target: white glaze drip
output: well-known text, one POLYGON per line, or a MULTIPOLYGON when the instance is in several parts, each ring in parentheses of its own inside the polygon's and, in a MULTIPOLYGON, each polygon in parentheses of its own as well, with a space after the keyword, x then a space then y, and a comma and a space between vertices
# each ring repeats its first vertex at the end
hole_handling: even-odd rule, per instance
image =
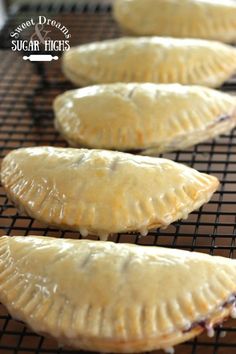
POLYGON ((230 313, 231 318, 236 319, 236 305, 234 304, 232 309, 230 313))
POLYGON ((174 354, 175 353, 175 349, 172 347, 168 347, 170 348, 165 348, 164 351, 165 353, 170 354, 174 354))
POLYGON ((184 326, 184 331, 189 331, 191 328, 191 323, 190 322, 184 326))
POLYGON ((221 331, 220 334, 220 338, 224 338, 226 335, 227 334, 226 331, 221 331))
POLYGON ((87 229, 85 228, 80 228, 79 230, 81 235, 83 236, 81 237, 87 237, 88 235, 89 234, 87 229))
POLYGON ((207 335, 209 338, 213 338, 215 334, 215 332, 213 326, 210 325, 206 326, 207 334, 207 335))
POLYGON ((148 229, 142 228, 144 229, 140 229, 140 232, 141 236, 147 236, 148 234, 148 229))
POLYGON ((234 303, 235 301, 235 295, 231 295, 228 300, 229 304, 230 302, 234 303))
POLYGON ((107 233, 103 233, 99 234, 99 236, 100 240, 105 241, 107 241, 109 236, 109 234, 107 233))

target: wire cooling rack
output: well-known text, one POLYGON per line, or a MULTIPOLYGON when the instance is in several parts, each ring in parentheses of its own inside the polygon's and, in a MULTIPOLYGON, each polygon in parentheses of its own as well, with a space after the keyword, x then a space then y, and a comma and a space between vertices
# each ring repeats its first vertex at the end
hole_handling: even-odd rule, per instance
MULTIPOLYGON (((50 16, 67 26, 72 34, 71 45, 116 37, 122 35, 112 18, 110 5, 96 3, 88 4, 84 3, 57 5, 52 3, 48 5, 23 5, 11 13, 9 20, 0 35, 0 97, 0 156, 1 160, 10 150, 24 146, 52 145, 57 146, 66 146, 66 144, 53 128, 52 100, 60 93, 72 87, 61 74, 60 67, 60 62, 52 62, 38 65, 23 61, 21 54, 13 53, 10 49, 9 33, 21 22, 33 16, 44 15, 50 16)), ((229 257, 236 257, 236 220, 236 130, 216 140, 205 143, 184 151, 165 155, 167 157, 218 177, 221 182, 221 189, 216 192, 212 200, 198 211, 193 212, 185 221, 175 223, 164 230, 158 230, 145 237, 140 237, 136 234, 122 234, 111 237, 115 242, 129 242, 138 244, 171 247, 197 251, 229 257)), ((41 337, 33 333, 22 324, 11 319, 4 307, 0 305, 0 354, 64 354, 75 353, 75 351, 59 348, 53 340, 41 337)), ((19 215, 14 207, 8 200, 2 187, 0 187, 0 235, 48 235, 58 237, 78 238, 79 234, 69 231, 59 231, 53 228, 49 228, 28 217, 19 215)), ((229 321, 221 328, 217 329, 214 338, 210 339, 204 335, 192 341, 176 347, 176 354, 236 354, 236 322, 229 321), (221 336, 226 331, 227 337, 221 336)), ((221 88, 226 91, 236 92, 236 79, 232 79, 221 88)))

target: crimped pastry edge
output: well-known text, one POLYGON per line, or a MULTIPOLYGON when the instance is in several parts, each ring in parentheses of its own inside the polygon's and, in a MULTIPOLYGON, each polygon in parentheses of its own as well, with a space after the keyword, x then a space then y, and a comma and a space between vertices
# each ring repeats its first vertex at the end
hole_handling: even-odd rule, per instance
POLYGON ((32 212, 27 208, 22 205, 17 198, 14 198, 14 195, 8 189, 6 192, 8 199, 13 202, 13 203, 21 213, 29 216, 41 222, 45 225, 57 227, 61 229, 66 229, 74 231, 78 231, 84 237, 91 235, 98 236, 102 240, 107 240, 109 236, 117 233, 136 232, 140 233, 140 236, 144 236, 148 235, 149 231, 158 228, 167 228, 170 224, 174 222, 182 219, 186 219, 191 212, 200 208, 204 204, 209 202, 212 197, 213 193, 217 190, 220 185, 218 179, 213 176, 209 176, 214 178, 214 182, 209 187, 206 194, 206 190, 204 190, 203 195, 206 197, 204 201, 201 198, 200 202, 198 199, 192 206, 191 211, 184 214, 180 210, 178 217, 173 219, 171 222, 165 223, 157 217, 157 221, 154 223, 148 224, 139 228, 124 228, 120 230, 115 230, 111 231, 105 230, 96 230, 89 226, 83 225, 77 226, 73 226, 63 223, 59 224, 53 223, 48 224, 39 216, 32 212))
MULTIPOLYGON (((169 333, 159 336, 146 337, 145 339, 127 338, 115 340, 109 337, 99 338, 98 336, 74 335, 70 336, 64 335, 60 330, 57 335, 51 336, 57 340, 59 340, 61 344, 82 349, 94 350, 103 352, 126 353, 149 351, 156 349, 162 349, 167 350, 174 345, 182 343, 202 333, 205 329, 209 331, 209 336, 213 336, 212 330, 214 326, 220 324, 229 317, 235 318, 236 314, 235 299, 236 301, 236 293, 233 291, 226 297, 207 315, 203 317, 197 317, 189 327, 177 327, 169 333)), ((0 243, 1 257, 8 253, 7 246, 10 236, 4 236, 0 238, 0 243)), ((25 313, 21 307, 18 307, 15 317, 27 323, 27 319, 29 314, 25 313)), ((3 266, 3 273, 7 272, 11 272, 12 264, 1 264, 1 269, 3 266)), ((35 332, 49 337, 47 330, 50 332, 50 325, 45 327, 45 332, 40 331, 40 329, 36 330, 35 332)), ((7 299, 8 295, 4 291, 0 293, 0 301, 4 303, 7 299)), ((11 305, 14 309, 14 303, 11 303, 6 307, 11 314, 11 305)), ((35 330, 34 326, 29 327, 35 330)), ((3 283, 3 290, 5 286, 5 283, 3 283)), ((79 242, 87 242, 85 241, 76 241, 79 242)), ((53 240, 52 236, 50 239, 53 240)))

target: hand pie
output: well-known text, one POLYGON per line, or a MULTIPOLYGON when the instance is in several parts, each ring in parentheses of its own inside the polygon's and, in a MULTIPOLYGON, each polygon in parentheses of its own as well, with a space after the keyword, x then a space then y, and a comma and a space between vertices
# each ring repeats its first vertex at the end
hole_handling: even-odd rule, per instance
POLYGON ((201 206, 209 200, 219 184, 217 178, 199 172, 193 169, 166 159, 134 155, 111 151, 45 147, 36 147, 34 148, 24 148, 13 151, 5 157, 2 164, 1 177, 2 183, 10 199, 23 211, 42 222, 50 225, 77 230, 85 237, 89 233, 105 238, 111 233, 134 231, 139 231, 146 235, 149 229, 165 226, 179 219, 187 217, 189 213, 201 206))
POLYGON ((172 346, 190 339, 207 329, 210 335, 214 334, 213 326, 221 323, 230 315, 235 318, 236 264, 235 260, 182 250, 83 240, 69 240, 46 237, 30 236, 26 237, 0 237, 0 299, 13 317, 25 322, 33 331, 54 337, 62 344, 82 349, 103 352, 113 352, 130 353, 160 349, 170 350, 172 346))
POLYGON ((195 86, 188 87, 175 84, 164 85, 148 84, 109 84, 68 91, 57 97, 54 103, 55 119, 55 126, 70 145, 120 150, 144 150, 144 154, 155 154, 173 150, 182 149, 229 131, 236 125, 236 98, 227 94, 207 88, 195 86))
POLYGON ((236 5, 235 1, 229 0, 142 0, 116 0, 114 4, 114 16, 121 26, 130 33, 140 35, 154 35, 178 37, 197 38, 216 40, 231 43, 236 41, 236 5))
POLYGON ((208 41, 193 39, 181 39, 150 37, 125 38, 110 40, 83 45, 73 48, 63 54, 63 70, 66 76, 75 84, 81 86, 96 84, 123 82, 142 82, 194 84, 212 87, 218 87, 236 72, 236 49, 227 45, 217 42, 208 41))

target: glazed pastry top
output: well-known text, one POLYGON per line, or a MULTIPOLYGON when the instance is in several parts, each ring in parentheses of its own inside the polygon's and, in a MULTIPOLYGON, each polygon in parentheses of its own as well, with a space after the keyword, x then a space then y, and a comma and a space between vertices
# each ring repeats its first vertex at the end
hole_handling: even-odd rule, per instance
POLYGON ((193 38, 199 38, 217 40, 228 43, 236 42, 236 6, 235 1, 229 0, 180 0, 116 0, 114 3, 114 16, 121 26, 129 33, 140 35, 154 35, 193 38))
POLYGON ((129 37, 87 44, 72 48, 63 54, 63 70, 66 76, 75 84, 84 86, 94 84, 103 83, 130 82, 176 83, 188 84, 196 84, 213 87, 218 87, 232 75, 236 70, 236 49, 218 42, 206 41, 194 39, 181 39, 153 37, 127 38, 129 37))
POLYGON ((84 146, 98 148, 125 150, 140 150, 153 149, 157 154, 172 150, 181 149, 216 136, 221 133, 227 132, 236 125, 236 98, 228 94, 202 87, 194 86, 182 86, 178 84, 159 85, 155 84, 116 83, 112 84, 94 86, 65 92, 57 97, 54 102, 55 122, 56 127, 67 141, 73 146, 77 147, 84 146))
POLYGON ((34 148, 24 148, 13 151, 5 157, 2 164, 1 179, 9 197, 15 202, 17 206, 31 216, 45 223, 78 230, 85 235, 89 232, 104 237, 111 233, 140 230, 144 235, 148 229, 167 225, 176 220, 187 217, 189 212, 196 209, 209 200, 219 184, 217 178, 199 172, 193 169, 166 159, 140 156, 111 151, 47 147, 36 147, 34 148))
MULTIPOLYGON (((153 247, 144 247, 106 242, 57 239, 45 237, 1 237, 0 242, 0 299, 7 307, 12 315, 28 323, 34 331, 47 333, 67 343, 85 348, 96 349, 100 348, 127 351, 154 347, 159 348, 165 347, 170 343, 181 341, 186 331, 190 330, 193 323, 207 320, 209 325, 221 306, 227 303, 236 290, 236 267, 235 260, 178 250, 153 247)), ((222 307, 221 313, 225 315, 222 307)))

